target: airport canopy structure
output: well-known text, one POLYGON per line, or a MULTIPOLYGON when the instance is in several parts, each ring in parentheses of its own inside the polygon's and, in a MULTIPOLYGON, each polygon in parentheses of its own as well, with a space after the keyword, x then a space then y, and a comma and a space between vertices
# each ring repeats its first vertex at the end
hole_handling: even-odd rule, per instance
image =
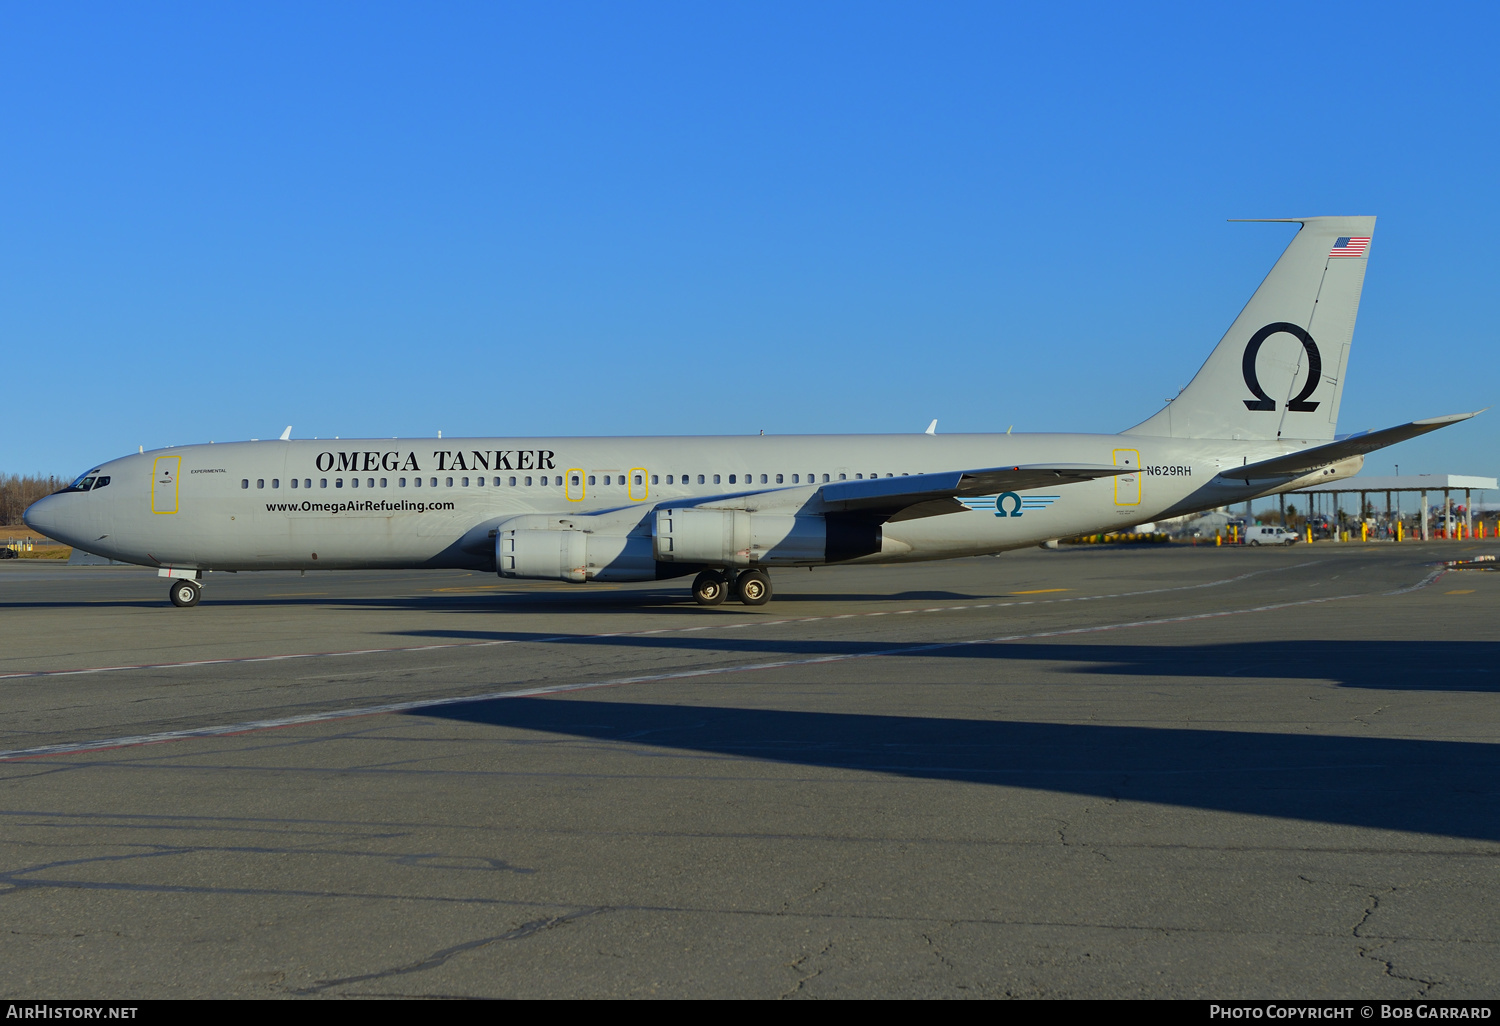
POLYGON ((1281 493, 1280 499, 1284 516, 1286 495, 1305 495, 1315 504, 1317 496, 1332 496, 1333 512, 1338 513, 1340 495, 1357 494, 1361 496, 1358 516, 1364 516, 1367 495, 1384 493, 1387 518, 1392 515, 1391 495, 1397 496, 1396 513, 1399 517, 1400 504, 1399 497, 1402 493, 1418 493, 1421 497, 1420 533, 1424 541, 1431 536, 1428 522, 1429 496, 1436 492, 1443 496, 1443 505, 1451 510, 1449 499, 1452 493, 1462 491, 1464 499, 1463 534, 1472 537, 1474 508, 1471 494, 1500 488, 1496 478, 1453 474, 1428 474, 1420 475, 1354 477, 1322 487, 1316 487, 1281 493))
POLYGON ((1325 492, 1430 491, 1480 491, 1500 488, 1496 478, 1466 475, 1440 474, 1418 475, 1355 477, 1324 487, 1297 490, 1308 492, 1325 492))

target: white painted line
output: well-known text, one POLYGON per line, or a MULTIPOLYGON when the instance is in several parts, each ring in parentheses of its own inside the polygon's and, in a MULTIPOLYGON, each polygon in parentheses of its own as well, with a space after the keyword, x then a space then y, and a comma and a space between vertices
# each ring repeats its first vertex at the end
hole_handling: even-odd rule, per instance
POLYGON ((1087 634, 1223 618, 1357 598, 1406 594, 1430 585, 1447 571, 1438 569, 1411 587, 1391 592, 1342 595, 1174 617, 976 639, 908 645, 877 651, 704 668, 661 674, 617 678, 603 681, 541 686, 463 696, 417 700, 183 730, 60 744, 0 752, 0 761, 11 761, 156 744, 195 738, 220 737, 339 720, 511 698, 536 697, 641 684, 895 656, 903 656, 973 646, 1087 634))

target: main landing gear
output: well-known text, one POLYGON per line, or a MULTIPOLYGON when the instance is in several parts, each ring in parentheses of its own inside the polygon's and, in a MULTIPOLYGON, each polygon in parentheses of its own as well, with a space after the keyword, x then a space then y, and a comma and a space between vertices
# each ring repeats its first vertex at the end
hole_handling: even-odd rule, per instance
POLYGON ((693 583, 692 593, 695 600, 699 605, 710 606, 722 604, 731 593, 741 603, 750 606, 765 605, 772 598, 772 586, 768 575, 762 570, 731 571, 707 570, 698 574, 693 583))
POLYGON ((189 608, 194 607, 200 602, 202 588, 196 581, 187 579, 177 579, 170 582, 169 596, 173 605, 180 608, 189 608))

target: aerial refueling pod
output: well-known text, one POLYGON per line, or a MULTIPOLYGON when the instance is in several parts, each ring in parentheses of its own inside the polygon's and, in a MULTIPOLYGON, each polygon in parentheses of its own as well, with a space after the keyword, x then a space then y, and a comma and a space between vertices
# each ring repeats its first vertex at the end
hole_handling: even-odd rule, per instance
POLYGON ((496 531, 495 548, 497 575, 507 578, 535 578, 581 582, 593 580, 608 581, 641 581, 658 579, 650 537, 600 534, 577 528, 577 521, 537 515, 526 515, 505 520, 496 531))
POLYGON ((819 564, 855 558, 881 550, 882 534, 879 523, 869 518, 837 514, 802 516, 700 508, 681 508, 656 510, 652 523, 653 556, 662 562, 731 567, 819 564))

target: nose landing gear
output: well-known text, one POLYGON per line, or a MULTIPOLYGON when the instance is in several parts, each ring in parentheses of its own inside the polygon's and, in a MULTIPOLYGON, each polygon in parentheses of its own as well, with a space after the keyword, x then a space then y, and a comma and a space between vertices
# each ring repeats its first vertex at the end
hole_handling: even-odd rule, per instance
POLYGON ((169 588, 169 596, 173 605, 180 608, 189 608, 194 607, 200 602, 202 588, 196 581, 183 579, 172 581, 169 588))

